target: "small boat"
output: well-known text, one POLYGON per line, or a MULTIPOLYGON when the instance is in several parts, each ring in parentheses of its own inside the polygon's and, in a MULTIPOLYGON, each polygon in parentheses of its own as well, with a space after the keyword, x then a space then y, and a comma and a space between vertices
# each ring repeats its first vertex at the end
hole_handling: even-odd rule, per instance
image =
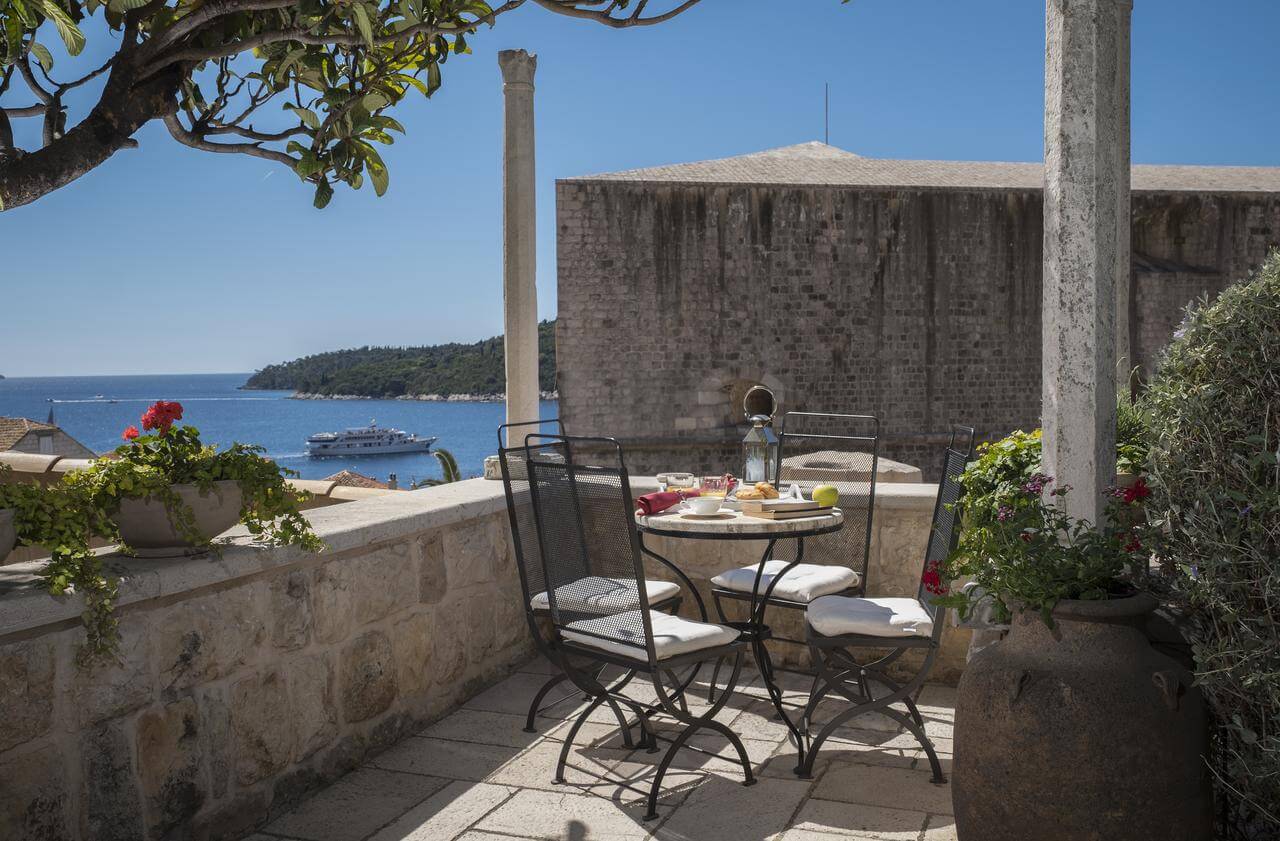
POLYGON ((419 452, 428 452, 438 437, 420 438, 415 434, 396 429, 378 427, 372 419, 367 427, 348 428, 339 432, 323 432, 312 435, 306 439, 307 455, 314 457, 361 456, 419 452))

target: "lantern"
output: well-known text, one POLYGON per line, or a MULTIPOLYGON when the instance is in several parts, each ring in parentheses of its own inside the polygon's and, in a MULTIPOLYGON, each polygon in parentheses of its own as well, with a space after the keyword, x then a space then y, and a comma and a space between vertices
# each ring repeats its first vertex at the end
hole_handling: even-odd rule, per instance
POLYGON ((773 416, 776 411, 776 401, 772 392, 764 386, 757 385, 748 390, 743 402, 744 413, 751 426, 742 442, 743 458, 743 481, 747 484, 774 480, 777 474, 778 440, 771 426, 773 416))

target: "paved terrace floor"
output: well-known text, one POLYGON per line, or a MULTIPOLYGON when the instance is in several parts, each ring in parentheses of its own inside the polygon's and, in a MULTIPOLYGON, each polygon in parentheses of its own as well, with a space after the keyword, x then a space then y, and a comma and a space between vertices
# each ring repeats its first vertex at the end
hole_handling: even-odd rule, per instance
MULTIPOLYGON (((557 841, 617 841, 621 839, 689 839, 693 841, 827 841, 838 838, 955 840, 950 785, 931 785, 927 760, 913 738, 885 716, 865 716, 825 746, 811 781, 799 781, 792 772, 796 760, 781 723, 775 720, 758 677, 744 671, 741 690, 717 716, 742 737, 760 782, 745 788, 730 745, 719 735, 702 731, 691 742, 715 756, 683 749, 664 779, 658 820, 642 822, 643 802, 661 753, 624 749, 616 721, 599 710, 576 737, 564 785, 551 783, 556 761, 573 712, 582 709, 580 696, 568 697, 546 711, 539 735, 522 732, 525 707, 551 667, 540 658, 437 723, 398 744, 249 837, 249 841, 506 841, 513 839, 553 839, 557 841)), ((929 684, 921 696, 920 709, 947 773, 950 765, 954 689, 929 684)), ((808 693, 808 680, 784 676, 789 699, 800 700, 808 693)))

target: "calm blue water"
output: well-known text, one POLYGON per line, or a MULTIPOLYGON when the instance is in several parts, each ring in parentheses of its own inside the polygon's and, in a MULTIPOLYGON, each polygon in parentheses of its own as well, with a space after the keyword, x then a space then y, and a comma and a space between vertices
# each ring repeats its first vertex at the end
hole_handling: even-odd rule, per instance
MULTIPOLYGON (((56 424, 97 453, 119 446, 121 431, 130 424, 138 425, 139 417, 151 402, 159 399, 180 401, 184 407, 184 423, 199 427, 204 441, 224 446, 234 441, 264 446, 272 458, 306 478, 322 478, 347 467, 385 481, 389 473, 396 473, 401 484, 440 475, 438 463, 431 454, 406 454, 352 458, 314 459, 305 456, 304 438, 314 433, 364 425, 370 421, 440 439, 436 445, 452 451, 464 475, 480 475, 484 457, 497 451, 496 429, 506 413, 502 403, 434 403, 386 400, 337 401, 288 399, 290 391, 239 391, 248 374, 13 378, 0 380, 0 416, 19 416, 44 421, 52 408, 56 424)), ((555 416, 556 402, 542 403, 543 417, 555 416)))

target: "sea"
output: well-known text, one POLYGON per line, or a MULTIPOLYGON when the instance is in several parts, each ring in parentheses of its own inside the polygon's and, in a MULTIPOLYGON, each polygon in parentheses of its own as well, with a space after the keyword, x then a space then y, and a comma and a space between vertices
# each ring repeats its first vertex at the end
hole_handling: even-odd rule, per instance
MULTIPOLYGON (((59 377, 12 377, 0 380, 0 416, 24 417, 43 422, 49 419, 93 451, 102 453, 122 444, 121 433, 128 425, 138 425, 141 414, 156 400, 179 401, 184 407, 183 423, 198 427, 203 441, 223 447, 234 442, 264 446, 268 456, 307 479, 320 479, 347 468, 384 482, 393 473, 401 486, 442 475, 437 459, 428 453, 326 458, 307 457, 304 440, 311 434, 367 425, 370 421, 426 436, 438 436, 435 447, 451 451, 464 477, 482 475, 484 458, 497 452, 497 427, 505 420, 505 405, 500 402, 432 402, 401 400, 361 400, 291 399, 292 391, 241 390, 250 374, 222 374, 59 377)), ((541 403, 542 417, 554 417, 558 407, 554 400, 541 403)))

